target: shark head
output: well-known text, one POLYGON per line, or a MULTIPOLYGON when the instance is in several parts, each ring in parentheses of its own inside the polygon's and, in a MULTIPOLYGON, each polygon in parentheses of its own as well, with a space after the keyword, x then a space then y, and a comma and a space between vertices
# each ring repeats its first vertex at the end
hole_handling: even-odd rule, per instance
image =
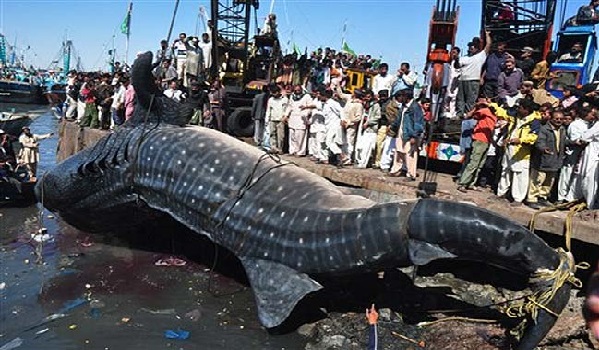
MULTIPOLYGON (((97 159, 97 148, 89 148, 67 159, 45 174, 37 184, 35 190, 39 201, 48 209, 58 214, 75 227, 90 232, 105 232, 113 229, 121 223, 129 223, 131 220, 117 220, 128 211, 127 207, 135 205, 136 199, 135 195, 129 192, 127 186, 127 167, 117 165, 101 155, 97 159)), ((107 156, 112 156, 115 152, 105 152, 107 156)), ((99 142, 106 147, 105 139, 99 142)))

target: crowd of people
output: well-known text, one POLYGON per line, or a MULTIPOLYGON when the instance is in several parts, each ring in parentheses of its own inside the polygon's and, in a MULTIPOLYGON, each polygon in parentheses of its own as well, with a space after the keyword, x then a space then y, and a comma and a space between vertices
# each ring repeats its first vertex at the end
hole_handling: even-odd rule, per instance
MULTIPOLYGON (((432 129, 449 121, 461 124, 462 136, 460 144, 464 162, 456 178, 457 190, 464 192, 481 187, 491 187, 499 197, 510 199, 515 207, 524 204, 536 209, 557 201, 586 200, 589 207, 597 208, 597 164, 599 160, 599 127, 595 97, 599 97, 597 90, 580 90, 575 87, 566 87, 563 98, 558 99, 545 90, 546 81, 551 78, 550 67, 555 62, 578 62, 582 60, 583 44, 574 43, 570 51, 560 55, 550 51, 543 60, 535 61, 532 48, 526 46, 517 56, 503 43, 494 44, 488 31, 485 40, 473 37, 464 56, 457 46, 451 50, 451 62, 445 65, 444 94, 439 102, 427 87, 431 85, 430 66, 424 75, 424 90, 416 89, 418 75, 406 61, 392 74, 388 65, 367 55, 355 55, 326 48, 299 56, 297 52, 283 57, 273 82, 253 99, 254 143, 274 153, 287 153, 293 156, 306 156, 317 163, 334 165, 378 168, 392 177, 405 177, 404 181, 416 181, 418 177, 418 158, 432 129), (348 93, 348 73, 352 69, 374 74, 372 83, 348 93)), ((227 92, 218 79, 208 86, 204 77, 211 67, 209 47, 210 34, 195 39, 182 33, 171 46, 164 40, 155 56, 154 75, 165 96, 190 107, 189 122, 226 132, 227 92)), ((112 74, 86 74, 71 72, 69 76, 66 118, 75 119, 83 126, 109 128, 120 125, 131 116, 135 107, 135 92, 126 73, 117 70, 112 74)))
POLYGON ((527 205, 535 209, 557 202, 585 200, 590 208, 597 208, 597 165, 599 161, 599 123, 595 123, 598 114, 596 85, 582 89, 572 86, 566 87, 562 98, 558 99, 545 90, 546 81, 551 78, 550 67, 555 62, 581 62, 583 48, 581 43, 574 43, 570 51, 562 54, 549 52, 544 60, 534 61, 532 48, 526 47, 516 56, 509 53, 506 43, 493 44, 488 32, 484 47, 481 40, 475 37, 468 45, 467 55, 461 56, 458 47, 452 49, 452 62, 445 66, 448 76, 444 99, 439 102, 439 114, 432 114, 430 90, 425 87, 419 95, 415 92, 416 73, 411 71, 409 63, 402 63, 396 74, 390 74, 388 64, 381 63, 370 87, 355 90, 350 94, 344 92, 346 66, 342 55, 331 52, 321 55, 313 52, 311 59, 321 57, 313 67, 326 66, 329 71, 338 73, 323 76, 313 70, 307 72, 307 78, 291 86, 296 79, 278 79, 255 98, 252 113, 255 123, 254 141, 271 152, 310 157, 316 163, 379 168, 390 176, 402 176, 407 181, 416 181, 418 159, 431 126, 445 119, 461 123, 463 166, 456 179, 458 191, 467 192, 478 187, 491 187, 499 197, 509 199, 513 206, 527 205))

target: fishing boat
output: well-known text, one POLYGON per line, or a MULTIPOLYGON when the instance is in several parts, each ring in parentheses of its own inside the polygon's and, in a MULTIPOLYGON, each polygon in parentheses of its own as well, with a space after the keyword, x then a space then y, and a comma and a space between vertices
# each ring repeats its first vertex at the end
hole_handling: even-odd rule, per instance
POLYGON ((43 87, 34 83, 25 81, 21 81, 2 79, 0 82, 0 102, 5 103, 14 103, 37 104, 46 104, 46 100, 43 95, 44 91, 43 87))
POLYGON ((21 167, 17 167, 14 171, 9 169, 10 165, 0 163, 1 168, 0 169, 0 207, 4 207, 8 206, 13 207, 19 207, 31 205, 36 202, 35 192, 34 194, 35 181, 29 181, 27 171, 21 167))
POLYGON ((24 126, 28 126, 32 120, 30 116, 10 113, 4 112, 0 112, 0 129, 4 130, 8 134, 16 136, 20 135, 21 131, 24 126))

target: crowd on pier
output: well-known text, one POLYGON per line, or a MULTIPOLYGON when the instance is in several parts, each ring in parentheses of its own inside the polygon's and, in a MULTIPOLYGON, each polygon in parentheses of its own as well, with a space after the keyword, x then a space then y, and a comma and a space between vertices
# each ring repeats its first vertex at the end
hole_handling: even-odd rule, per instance
POLYGON ((302 84, 273 84, 254 100, 253 115, 256 122, 254 141, 272 152, 309 157, 315 162, 334 165, 379 168, 390 176, 405 177, 405 181, 416 181, 418 159, 429 131, 441 124, 457 120, 461 125, 461 150, 464 157, 462 169, 456 177, 457 190, 465 192, 482 187, 491 187, 499 197, 509 199, 513 206, 525 205, 538 209, 553 202, 585 200, 589 207, 596 208, 599 153, 598 92, 595 85, 585 90, 567 86, 563 99, 555 98, 545 90, 545 82, 550 77, 549 68, 553 62, 575 62, 581 60, 582 45, 575 43, 569 52, 559 55, 551 51, 545 59, 537 62, 532 57, 532 48, 526 48, 517 56, 509 54, 505 43, 492 44, 492 37, 487 37, 484 49, 478 37, 468 44, 467 54, 462 56, 458 47, 452 49, 452 62, 448 65, 449 77, 445 99, 439 102, 440 111, 436 117, 432 113, 430 92, 425 86, 419 93, 416 88, 417 74, 404 62, 395 74, 390 73, 387 63, 380 64, 371 88, 355 90, 351 95, 344 92, 344 62, 334 53, 323 55, 319 62, 341 73, 338 78, 332 74, 314 88, 312 75, 302 84))
MULTIPOLYGON (((545 83, 550 76, 549 69, 554 62, 575 62, 582 59, 582 45, 575 42, 570 51, 561 55, 550 51, 543 60, 534 61, 532 48, 526 47, 517 55, 509 54, 506 43, 493 43, 491 36, 484 39, 473 38, 464 54, 456 46, 451 52, 452 61, 446 67, 443 101, 431 101, 429 73, 425 70, 422 89, 417 83, 418 75, 406 61, 395 71, 389 70, 389 65, 367 55, 358 55, 326 48, 303 54, 296 52, 283 57, 273 82, 254 98, 251 115, 255 123, 254 143, 271 152, 309 158, 315 162, 340 166, 371 167, 380 169, 391 177, 405 177, 404 181, 416 181, 419 176, 417 165, 429 132, 448 123, 461 123, 460 147, 464 159, 462 169, 455 178, 457 190, 465 192, 482 187, 490 187, 500 197, 509 199, 515 207, 524 204, 536 209, 557 201, 585 200, 589 207, 596 208, 599 154, 598 91, 595 84, 585 90, 567 86, 563 99, 555 98, 545 90, 545 83), (369 86, 349 93, 347 71, 352 69, 369 72, 374 76, 369 86)), ((191 106, 190 122, 226 132, 227 92, 218 79, 208 84, 204 78, 211 68, 210 35, 194 38, 182 34, 171 44, 163 40, 155 56, 154 71, 156 82, 166 97, 191 106)), ((110 128, 120 125, 131 116, 135 107, 135 92, 125 71, 117 66, 114 73, 95 74, 69 73, 66 119, 75 119, 83 126, 110 128)))

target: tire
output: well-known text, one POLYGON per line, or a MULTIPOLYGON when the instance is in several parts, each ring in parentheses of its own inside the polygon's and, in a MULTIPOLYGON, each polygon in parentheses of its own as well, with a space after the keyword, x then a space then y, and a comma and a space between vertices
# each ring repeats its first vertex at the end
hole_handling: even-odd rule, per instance
POLYGON ((228 116, 227 120, 227 124, 229 132, 234 136, 241 137, 252 137, 254 134, 254 122, 251 115, 251 107, 238 107, 228 116))

